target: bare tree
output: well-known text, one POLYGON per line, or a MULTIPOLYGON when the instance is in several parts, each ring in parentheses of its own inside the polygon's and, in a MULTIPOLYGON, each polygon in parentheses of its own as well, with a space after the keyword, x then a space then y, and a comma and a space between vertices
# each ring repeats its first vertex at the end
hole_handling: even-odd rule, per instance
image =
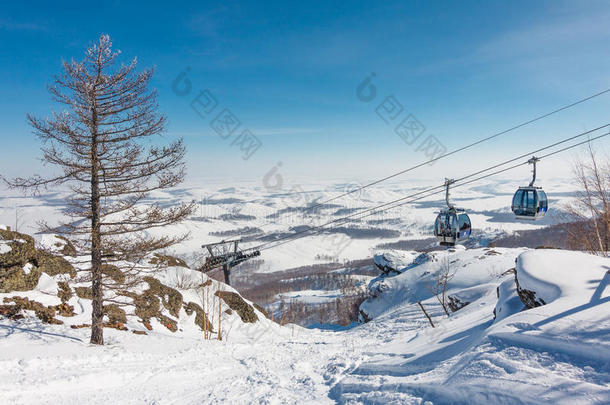
POLYGON ((58 233, 69 239, 75 246, 79 255, 90 256, 90 268, 86 273, 92 289, 92 320, 91 343, 103 344, 104 301, 112 298, 104 295, 111 288, 117 290, 137 281, 134 277, 141 269, 140 263, 150 252, 168 247, 185 239, 187 234, 155 236, 150 230, 175 224, 186 218, 195 209, 192 203, 186 203, 165 209, 157 203, 145 200, 151 191, 174 187, 183 181, 185 174, 184 158, 185 148, 181 139, 166 145, 160 144, 158 137, 165 132, 166 118, 158 112, 155 90, 148 89, 153 70, 136 71, 137 59, 126 65, 116 63, 121 51, 113 51, 109 36, 102 34, 97 42, 88 49, 82 62, 63 62, 63 72, 49 88, 51 95, 65 110, 46 119, 41 119, 28 115, 28 119, 42 143, 43 162, 59 168, 59 174, 49 177, 16 178, 6 182, 11 186, 36 193, 50 186, 65 186, 72 193, 67 202, 67 221, 57 225, 42 224, 45 231, 58 233), (114 276, 104 277, 114 271, 114 276))
POLYGON ((564 208, 568 214, 570 221, 565 227, 567 234, 568 246, 573 249, 585 250, 598 255, 607 256, 610 246, 610 162, 607 156, 599 158, 590 143, 585 157, 577 160, 574 164, 573 170, 575 182, 580 188, 574 200, 566 204, 564 208))
POLYGON ((435 296, 441 305, 447 316, 449 316, 448 304, 449 304, 446 292, 447 290, 448 284, 454 277, 456 273, 455 267, 451 265, 448 257, 444 257, 441 262, 440 266, 435 278, 432 281, 429 286, 431 291, 435 296))

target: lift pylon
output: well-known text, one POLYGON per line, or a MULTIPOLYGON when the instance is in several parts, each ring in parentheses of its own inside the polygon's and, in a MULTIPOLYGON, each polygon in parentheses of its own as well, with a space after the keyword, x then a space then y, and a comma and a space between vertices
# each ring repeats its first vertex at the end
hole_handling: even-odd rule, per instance
POLYGON ((202 248, 207 249, 209 254, 201 268, 201 272, 208 272, 221 267, 223 268, 225 283, 230 285, 230 275, 231 269, 237 265, 246 261, 254 257, 260 256, 260 251, 257 250, 247 253, 239 249, 239 243, 241 239, 231 240, 202 245, 202 248))

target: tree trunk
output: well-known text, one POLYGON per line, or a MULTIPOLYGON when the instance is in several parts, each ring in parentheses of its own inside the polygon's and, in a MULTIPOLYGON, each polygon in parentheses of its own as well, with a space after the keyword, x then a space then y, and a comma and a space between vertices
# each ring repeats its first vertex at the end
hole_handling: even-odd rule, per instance
POLYGON ((228 285, 230 285, 230 270, 228 265, 226 264, 224 265, 223 266, 223 270, 225 282, 228 285))
POLYGON ((102 267, 101 246, 100 203, 98 165, 98 159, 97 118, 97 113, 94 107, 92 115, 92 132, 91 155, 91 239, 92 246, 91 251, 92 298, 92 315, 91 336, 90 343, 103 345, 103 295, 101 265, 102 267))
POLYGON ((423 306, 421 302, 422 301, 418 301, 418 304, 427 318, 432 327, 435 327, 431 318, 423 306))
POLYGON ((442 292, 442 301, 441 306, 442 304, 443 309, 447 316, 450 316, 450 314, 448 310, 447 309, 447 303, 446 292, 448 280, 445 277, 443 281, 442 292))

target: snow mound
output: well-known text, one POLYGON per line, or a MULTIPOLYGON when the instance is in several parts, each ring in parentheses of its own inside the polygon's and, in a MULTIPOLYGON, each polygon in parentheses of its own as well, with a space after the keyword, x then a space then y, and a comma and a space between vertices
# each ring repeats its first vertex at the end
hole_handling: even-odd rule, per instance
POLYGON ((331 391, 331 397, 341 403, 397 403, 414 404, 429 403, 490 404, 541 404, 610 403, 610 260, 578 252, 546 250, 502 249, 438 252, 428 261, 393 277, 380 277, 371 284, 372 298, 360 307, 371 315, 371 321, 353 331, 366 339, 366 334, 374 334, 378 347, 370 346, 365 359, 331 391), (446 258, 459 268, 449 286, 448 293, 470 301, 469 305, 447 316, 427 287, 446 258), (520 286, 533 292, 547 304, 526 310, 517 293, 515 272, 520 286), (423 304, 434 323, 432 327, 417 303, 423 304), (508 270, 517 256, 517 268, 508 270))
POLYGON ((383 272, 387 274, 391 272, 400 272, 402 268, 403 268, 415 262, 415 258, 420 254, 417 252, 389 252, 378 255, 375 255, 373 259, 374 264, 378 268, 383 272))
POLYGON ((443 265, 449 268, 456 274, 449 284, 448 294, 466 302, 471 302, 489 289, 495 290, 499 279, 503 273, 514 267, 516 258, 524 249, 494 249, 486 248, 466 250, 462 248, 422 254, 412 254, 410 263, 403 258, 386 254, 378 256, 384 258, 386 266, 394 268, 401 274, 394 276, 383 275, 371 281, 369 287, 371 298, 367 299, 360 307, 362 317, 361 321, 375 318, 390 311, 395 307, 407 304, 415 304, 419 301, 432 300, 434 296, 432 289, 438 272, 443 265))
POLYGON ((8 242, 3 240, 1 241, 0 242, 0 254, 3 254, 11 252, 12 248, 8 243, 8 242))
POLYGON ((518 294, 514 278, 508 278, 501 283, 497 288, 498 301, 495 307, 494 312, 495 320, 499 321, 507 317, 523 310, 525 307, 518 294))
POLYGON ((548 304, 557 300, 561 302, 565 301, 565 305, 572 305, 577 302, 582 305, 590 298, 594 301, 599 299, 607 285, 607 274, 610 270, 610 259, 603 257, 599 257, 577 252, 554 250, 546 251, 533 251, 522 254, 519 258, 517 264, 517 274, 520 287, 535 292, 536 296, 548 304), (591 291, 595 291, 597 296, 591 297, 591 291))

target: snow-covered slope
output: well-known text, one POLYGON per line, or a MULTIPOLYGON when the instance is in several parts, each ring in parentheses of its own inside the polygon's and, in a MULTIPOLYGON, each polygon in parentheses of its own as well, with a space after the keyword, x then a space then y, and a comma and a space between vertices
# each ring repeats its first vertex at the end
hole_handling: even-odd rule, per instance
POLYGON ((108 345, 101 347, 88 346, 86 330, 42 323, 32 316, 17 322, 0 319, 0 403, 142 403, 151 404, 251 403, 448 404, 610 404, 610 321, 609 260, 580 253, 548 250, 500 249, 456 249, 428 254, 426 261, 418 253, 400 256, 402 274, 374 279, 370 285, 376 296, 361 305, 371 321, 343 331, 306 330, 292 325, 255 329, 234 329, 223 341, 203 340, 200 331, 172 333, 161 328, 143 336, 110 329, 106 333, 108 345), (446 293, 470 304, 447 316, 428 287, 437 272, 448 265, 456 271, 446 293), (527 289, 547 304, 526 311, 517 294, 514 268, 522 290, 527 289), (426 309, 435 326, 431 327, 418 302, 426 309), (411 261, 419 257, 417 266, 411 261))
POLYGON ((422 403, 426 401, 443 404, 541 404, 610 403, 610 292, 606 288, 610 281, 610 260, 576 252, 538 250, 521 253, 514 250, 495 250, 501 254, 489 256, 490 250, 439 253, 437 258, 394 277, 376 281, 371 285, 379 295, 362 306, 373 318, 366 329, 378 333, 383 330, 383 341, 368 354, 368 358, 333 389, 334 397, 342 402, 369 403, 422 403), (448 292, 473 301, 447 318, 424 286, 438 268, 443 255, 462 267, 457 273, 448 292), (519 282, 545 300, 546 305, 527 310, 518 300, 513 273, 502 275, 516 257, 519 282), (435 321, 435 328, 430 327, 420 308, 414 303, 420 299, 435 321), (493 308, 501 314, 494 321, 493 308))

